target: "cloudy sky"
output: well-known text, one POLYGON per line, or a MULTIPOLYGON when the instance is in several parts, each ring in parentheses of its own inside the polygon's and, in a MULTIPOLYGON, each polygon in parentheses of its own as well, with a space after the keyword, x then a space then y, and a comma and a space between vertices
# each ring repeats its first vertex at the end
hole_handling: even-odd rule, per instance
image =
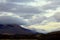
MULTIPOLYGON (((39 28, 43 27, 43 30, 45 28, 46 29, 46 25, 51 29, 50 27, 54 27, 52 29, 54 28, 54 31, 56 28, 57 30, 59 25, 57 24, 60 24, 60 0, 0 0, 0 14, 3 13, 3 14, 6 13, 11 14, 9 13, 15 14, 25 19, 22 19, 28 22, 29 23, 25 25, 29 25, 26 27, 30 29, 36 30, 36 31, 40 32, 42 31, 38 31, 38 28, 39 28), (55 22, 57 26, 56 27, 55 29, 54 24, 55 22), (53 24, 53 26, 49 26, 52 25, 53 24), (36 28, 34 27, 38 27, 36 28), (30 27, 31 27, 32 28, 30 28, 30 27), (45 27, 44 27, 44 26, 45 26, 45 27)), ((49 33, 51 30, 48 30, 49 33)), ((60 28, 60 27, 59 26, 59 28, 60 28)), ((47 29, 48 29, 48 28, 47 27, 47 29)), ((40 30, 42 29, 39 29, 40 30)))

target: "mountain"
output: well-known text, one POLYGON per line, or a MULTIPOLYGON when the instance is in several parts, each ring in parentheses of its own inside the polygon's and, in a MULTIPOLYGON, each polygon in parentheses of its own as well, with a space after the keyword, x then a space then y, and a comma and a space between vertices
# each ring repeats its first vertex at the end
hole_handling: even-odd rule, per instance
POLYGON ((27 29, 15 24, 4 24, 6 25, 0 24, 0 34, 4 34, 7 35, 5 34, 12 35, 16 34, 23 35, 30 35, 38 33, 33 31, 32 31, 28 29, 27 29))

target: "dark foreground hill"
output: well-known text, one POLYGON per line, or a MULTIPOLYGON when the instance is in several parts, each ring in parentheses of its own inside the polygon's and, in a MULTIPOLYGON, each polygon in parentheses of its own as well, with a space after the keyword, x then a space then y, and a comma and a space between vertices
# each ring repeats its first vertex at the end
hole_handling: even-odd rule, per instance
POLYGON ((15 39, 13 38, 17 39, 21 39, 19 38, 26 39, 34 39, 47 40, 60 40, 60 31, 57 31, 45 34, 35 32, 21 27, 22 26, 16 25, 1 25, 0 23, 0 38, 3 39, 1 38, 7 39, 5 38, 11 39, 15 39))
POLYGON ((53 32, 46 34, 46 38, 45 36, 46 40, 60 40, 60 31, 54 31, 56 32, 53 32))
POLYGON ((49 33, 45 34, 37 34, 39 35, 38 38, 38 39, 43 40, 60 40, 60 31, 57 31, 49 33))
POLYGON ((58 32, 54 32, 46 34, 38 34, 26 35, 19 35, 21 34, 15 35, 0 35, 0 39, 1 38, 7 39, 5 38, 10 39, 34 39, 47 40, 60 40, 60 31, 56 31, 58 32))

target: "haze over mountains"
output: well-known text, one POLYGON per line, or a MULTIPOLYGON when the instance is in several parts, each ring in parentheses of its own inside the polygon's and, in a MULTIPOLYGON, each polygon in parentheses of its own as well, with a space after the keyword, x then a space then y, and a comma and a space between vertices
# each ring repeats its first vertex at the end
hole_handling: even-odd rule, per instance
POLYGON ((24 20, 22 19, 24 18, 20 18, 20 17, 16 15, 12 16, 13 14, 8 15, 10 14, 1 14, 0 17, 0 34, 4 34, 13 35, 17 34, 24 35, 29 35, 30 33, 30 35, 38 33, 33 31, 22 27, 21 25, 26 25, 28 23, 24 20))

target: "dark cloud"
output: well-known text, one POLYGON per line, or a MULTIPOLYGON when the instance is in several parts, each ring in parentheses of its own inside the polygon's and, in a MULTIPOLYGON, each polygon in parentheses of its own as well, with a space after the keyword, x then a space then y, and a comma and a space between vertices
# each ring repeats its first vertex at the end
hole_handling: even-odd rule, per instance
POLYGON ((56 10, 57 7, 60 7, 60 0, 49 0, 47 1, 51 1, 51 3, 43 6, 42 8, 45 10, 51 9, 56 10))
POLYGON ((30 7, 26 6, 28 7, 22 6, 19 7, 15 10, 9 10, 9 11, 17 13, 41 13, 43 11, 38 9, 39 8, 34 7, 30 7))
POLYGON ((56 2, 60 1, 60 0, 46 0, 49 1, 55 1, 56 2))
POLYGON ((7 11, 11 9, 12 8, 16 7, 16 5, 9 3, 7 3, 3 4, 5 3, 0 3, 0 11, 7 11))
POLYGON ((23 25, 27 25, 28 22, 24 21, 26 20, 20 17, 16 17, 19 15, 11 15, 11 16, 4 14, 0 14, 0 24, 16 24, 23 25), (2 17, 2 15, 3 15, 3 16, 2 17), (14 18, 14 16, 15 16, 15 17, 14 18))
POLYGON ((56 8, 60 6, 60 4, 56 5, 58 4, 54 4, 52 3, 47 5, 46 5, 42 7, 44 10, 53 9, 51 10, 56 10, 56 8))
POLYGON ((8 12, 19 13, 39 13, 43 12, 43 10, 39 10, 39 8, 37 7, 32 7, 24 5, 18 5, 11 3, 4 3, 6 4, 3 3, 1 4, 0 5, 0 11, 4 12, 8 12))
POLYGON ((25 19, 31 19, 33 15, 34 14, 30 15, 26 15, 28 14, 24 15, 19 15, 25 19))
POLYGON ((9 2, 33 2, 35 0, 6 0, 9 2))
POLYGON ((58 12, 53 16, 51 17, 53 17, 58 21, 56 22, 60 22, 60 12, 58 12))

